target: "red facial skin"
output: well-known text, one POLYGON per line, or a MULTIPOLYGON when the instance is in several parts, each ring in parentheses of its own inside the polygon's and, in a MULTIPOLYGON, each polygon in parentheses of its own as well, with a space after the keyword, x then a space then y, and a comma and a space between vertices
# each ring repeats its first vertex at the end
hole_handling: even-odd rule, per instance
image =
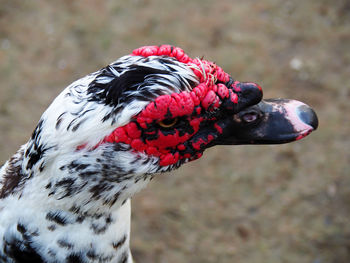
POLYGON ((134 117, 131 122, 114 130, 109 136, 105 137, 102 143, 124 143, 129 145, 137 152, 142 152, 150 155, 160 157, 159 166, 165 166, 172 165, 183 159, 193 160, 201 157, 206 145, 222 133, 222 127, 212 119, 203 116, 203 112, 212 112, 218 110, 224 101, 226 101, 225 105, 238 103, 238 97, 236 93, 240 91, 239 82, 235 81, 230 88, 223 84, 228 82, 230 78, 220 67, 213 63, 205 60, 193 59, 186 55, 182 49, 168 45, 150 46, 142 47, 133 51, 132 55, 142 56, 146 57, 151 56, 168 56, 173 57, 180 62, 187 64, 198 78, 200 82, 199 86, 194 87, 192 91, 159 96, 156 100, 148 104, 144 110, 134 117), (184 129, 180 126, 169 127, 169 131, 158 124, 163 120, 176 119, 181 117, 186 124, 187 129, 184 129), (212 121, 213 126, 212 132, 204 136, 193 137, 199 130, 202 121, 212 121), (191 152, 186 149, 191 147, 191 152))

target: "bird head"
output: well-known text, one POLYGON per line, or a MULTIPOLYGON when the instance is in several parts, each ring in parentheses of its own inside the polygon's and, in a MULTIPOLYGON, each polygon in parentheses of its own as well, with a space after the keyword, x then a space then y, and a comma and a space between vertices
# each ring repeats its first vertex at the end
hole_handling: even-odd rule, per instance
POLYGON ((159 47, 155 46, 147 46, 134 50, 131 56, 137 57, 138 63, 130 65, 131 69, 109 83, 100 85, 99 76, 90 84, 89 92, 94 100, 119 107, 125 95, 121 95, 122 91, 133 101, 144 101, 146 105, 138 112, 128 116, 127 123, 115 129, 102 140, 100 144, 122 144, 129 145, 133 152, 156 157, 160 168, 165 167, 169 168, 176 167, 185 162, 194 160, 202 156, 205 149, 218 144, 271 144, 284 143, 301 139, 317 128, 317 117, 311 108, 300 102, 292 100, 278 99, 262 101, 263 94, 262 89, 258 84, 250 82, 240 82, 235 80, 214 63, 203 59, 193 59, 188 56, 179 48, 164 45, 159 47))

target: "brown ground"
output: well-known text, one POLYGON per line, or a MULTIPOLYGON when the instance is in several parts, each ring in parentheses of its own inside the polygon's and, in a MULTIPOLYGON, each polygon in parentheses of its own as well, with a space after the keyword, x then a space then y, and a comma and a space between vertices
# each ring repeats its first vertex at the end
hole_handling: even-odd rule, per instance
POLYGON ((349 134, 350 90, 349 86, 350 68, 350 0, 317 0, 299 1, 295 0, 233 1, 186 0, 171 1, 151 0, 117 1, 80 0, 44 1, 0 0, 0 162, 5 161, 29 136, 41 114, 51 101, 63 88, 76 79, 99 68, 141 45, 168 43, 180 46, 192 56, 202 56, 215 61, 239 80, 257 81, 264 89, 266 97, 285 97, 299 99, 313 106, 319 115, 320 123, 319 130, 300 142, 278 146, 245 146, 219 147, 209 150, 201 160, 187 165, 175 173, 160 176, 145 190, 133 199, 132 248, 136 262, 174 263, 179 262, 214 262, 275 263, 280 262, 343 263, 350 262, 350 145, 349 134))

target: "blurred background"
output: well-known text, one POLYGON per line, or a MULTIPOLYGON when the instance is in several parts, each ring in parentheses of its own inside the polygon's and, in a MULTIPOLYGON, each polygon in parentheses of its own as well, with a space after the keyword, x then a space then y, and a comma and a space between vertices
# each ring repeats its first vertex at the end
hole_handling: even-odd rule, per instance
POLYGON ((198 161, 186 165, 176 172, 160 175, 143 191, 133 198, 132 234, 131 245, 135 261, 144 263, 207 262, 269 263, 286 262, 308 262, 315 263, 350 262, 350 141, 349 137, 350 109, 350 0, 281 0, 211 1, 207 0, 185 1, 140 0, 127 1, 69 0, 62 1, 22 0, 0 0, 0 163, 6 161, 29 137, 42 113, 63 88, 75 80, 100 68, 140 46, 166 43, 182 47, 191 57, 202 57, 215 62, 239 81, 256 81, 263 87, 265 98, 281 97, 298 99, 312 106, 318 114, 320 122, 319 129, 303 140, 291 144, 276 146, 237 146, 212 148, 198 161))

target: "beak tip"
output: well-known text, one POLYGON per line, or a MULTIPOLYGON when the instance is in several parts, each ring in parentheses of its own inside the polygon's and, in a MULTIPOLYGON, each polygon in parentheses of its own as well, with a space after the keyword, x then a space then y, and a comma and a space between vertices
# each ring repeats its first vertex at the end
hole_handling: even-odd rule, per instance
POLYGON ((303 122, 308 125, 309 125, 314 129, 312 130, 316 130, 318 126, 318 118, 314 110, 308 106, 304 104, 302 105, 300 105, 297 109, 298 116, 302 122, 303 122))

